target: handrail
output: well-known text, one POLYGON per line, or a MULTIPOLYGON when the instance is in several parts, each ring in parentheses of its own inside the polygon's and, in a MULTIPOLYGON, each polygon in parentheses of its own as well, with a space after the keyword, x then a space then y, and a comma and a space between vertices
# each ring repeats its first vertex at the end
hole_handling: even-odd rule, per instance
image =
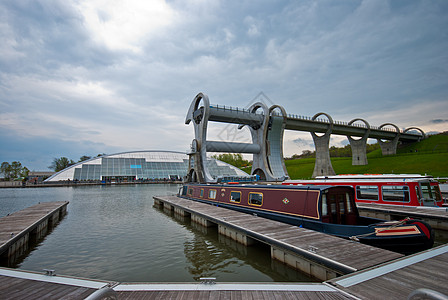
MULTIPOLYGON (((210 104, 210 107, 216 109, 227 110, 236 112, 251 113, 248 109, 229 106, 214 104, 210 104)), ((367 128, 364 124, 360 124, 354 123, 349 125, 348 122, 335 120, 333 124, 352 127, 367 128)), ((287 114, 287 117, 291 119, 306 120, 313 121, 311 117, 292 114, 287 114)), ((395 129, 385 127, 380 129, 378 126, 370 126, 371 129, 376 130, 380 130, 386 132, 397 132, 397 130, 395 129)), ((326 119, 318 118, 313 122, 328 123, 330 122, 326 119)), ((412 132, 407 132, 407 134, 418 135, 412 132)), ((399 133, 403 133, 403 129, 398 129, 399 133)), ((274 112, 272 115, 279 116, 279 114, 274 112)), ((260 114, 258 111, 255 113, 263 115, 262 111, 260 114)))

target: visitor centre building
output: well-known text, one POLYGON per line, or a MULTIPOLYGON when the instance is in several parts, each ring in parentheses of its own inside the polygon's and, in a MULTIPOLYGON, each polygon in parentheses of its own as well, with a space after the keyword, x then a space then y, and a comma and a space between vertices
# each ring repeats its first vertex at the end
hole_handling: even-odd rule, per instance
MULTIPOLYGON (((188 156, 186 153, 171 151, 134 151, 100 156, 75 164, 49 177, 45 182, 74 181, 91 181, 114 182, 155 181, 175 181, 182 180, 187 175, 188 169, 188 156)), ((210 157, 207 161, 209 171, 213 177, 238 176, 246 177, 250 175, 231 165, 210 157)))

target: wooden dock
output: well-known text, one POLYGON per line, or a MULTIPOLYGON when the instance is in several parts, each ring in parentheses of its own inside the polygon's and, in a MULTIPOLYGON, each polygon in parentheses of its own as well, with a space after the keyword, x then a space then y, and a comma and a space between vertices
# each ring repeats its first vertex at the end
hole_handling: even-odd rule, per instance
POLYGON ((265 243, 271 247, 271 257, 322 281, 328 280, 333 278, 377 265, 404 256, 394 252, 347 240, 322 233, 259 217, 215 206, 173 196, 166 196, 162 197, 154 197, 155 204, 163 205, 164 209, 172 210, 179 215, 191 216, 191 220, 206 226, 218 226, 218 232, 235 240, 245 245, 250 245, 256 242, 265 243))
POLYGON ((0 219, 0 259, 14 260, 14 257, 19 256, 28 249, 29 245, 43 237, 47 233, 48 229, 54 226, 66 213, 68 202, 64 201, 65 202, 44 202, 30 207, 6 216, 0 219))
POLYGON ((416 290, 423 288, 443 294, 445 298, 439 298, 423 297, 417 299, 448 299, 448 264, 448 245, 444 245, 426 251, 399 259, 392 262, 358 272, 350 276, 344 276, 327 282, 338 288, 343 290, 351 295, 365 299, 407 299, 407 296, 416 290))
POLYGON ((72 277, 49 275, 41 273, 17 270, 4 268, 0 268, 0 299, 84 299, 98 290, 114 283, 98 280, 91 280, 72 277))
MULTIPOLYGON (((55 275, 51 276, 41 273, 0 268, 0 299, 84 299, 106 293, 116 299, 214 299, 315 299, 406 299, 417 290, 423 288, 443 296, 437 299, 444 299, 448 297, 448 287, 446 283, 448 279, 448 244, 416 254, 400 258, 393 261, 340 277, 321 283, 185 283, 125 283, 111 282, 55 275)), ((90 299, 104 299, 99 297, 90 299)))
POLYGON ((431 207, 425 206, 417 207, 393 205, 388 205, 369 203, 357 203, 357 205, 360 215, 388 220, 399 220, 407 217, 418 218, 428 223, 433 229, 448 231, 448 208, 431 207))

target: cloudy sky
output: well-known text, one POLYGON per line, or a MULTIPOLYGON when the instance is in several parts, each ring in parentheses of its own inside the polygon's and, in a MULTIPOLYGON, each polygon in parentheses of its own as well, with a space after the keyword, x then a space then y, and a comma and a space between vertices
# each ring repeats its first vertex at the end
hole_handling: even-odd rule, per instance
MULTIPOLYGON (((360 117, 377 126, 391 121, 401 128, 416 126, 427 132, 448 130, 448 1, 387 0, 299 1, 139 0, 22 0, 16 1, 0 0, 0 162, 17 160, 32 170, 46 170, 53 158, 65 156, 77 161, 80 156, 138 150, 187 150, 194 135, 193 128, 184 124, 185 116, 191 102, 197 93, 202 92, 209 96, 211 103, 246 107, 261 94, 272 103, 282 105, 288 113, 310 116, 324 111, 340 122, 360 117)), ((284 150, 286 157, 314 147, 309 133, 286 132, 284 150)), ((210 139, 219 138, 228 127, 211 123, 210 139)), ((334 136, 331 144, 338 146, 346 143, 346 138, 334 136)))

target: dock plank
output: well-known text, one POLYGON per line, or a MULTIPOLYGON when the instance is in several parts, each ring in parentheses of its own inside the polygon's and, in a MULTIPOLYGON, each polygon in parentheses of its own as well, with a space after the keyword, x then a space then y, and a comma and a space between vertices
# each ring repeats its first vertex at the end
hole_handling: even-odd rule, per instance
POLYGON ((3 276, 0 275, 2 288, 0 290, 0 299, 61 299, 63 298, 68 299, 83 299, 97 290, 95 289, 75 286, 46 282, 3 276))
POLYGON ((148 290, 146 291, 140 291, 118 292, 118 299, 125 299, 193 299, 197 300, 201 299, 214 300, 222 299, 237 300, 250 299, 259 300, 284 299, 299 300, 322 299, 347 300, 355 298, 341 292, 333 291, 326 292, 320 291, 293 291, 261 290, 222 290, 200 291, 173 291, 167 290, 162 292, 148 290))
POLYGON ((448 295, 448 287, 446 283, 448 280, 448 272, 446 272, 448 265, 448 245, 438 247, 399 259, 389 264, 385 264, 375 268, 369 268, 351 275, 347 275, 336 279, 330 280, 329 283, 351 294, 361 298, 370 299, 384 299, 384 295, 391 299, 404 299, 415 290, 419 288, 426 288, 448 295))

